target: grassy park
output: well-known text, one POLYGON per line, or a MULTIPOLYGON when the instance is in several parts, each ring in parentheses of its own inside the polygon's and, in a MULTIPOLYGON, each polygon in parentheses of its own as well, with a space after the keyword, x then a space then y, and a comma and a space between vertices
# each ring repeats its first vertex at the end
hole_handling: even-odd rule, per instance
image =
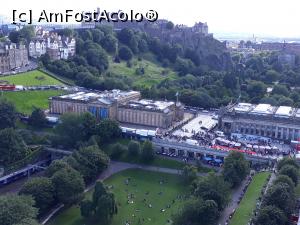
POLYGON ((32 71, 31 71, 14 75, 4 76, 5 77, 0 77, 0 80, 7 81, 11 84, 27 86, 49 85, 62 85, 62 83, 56 79, 38 70, 34 70, 32 71))
POLYGON ((126 76, 133 79, 133 84, 136 86, 145 86, 149 87, 152 85, 157 84, 166 78, 168 78, 172 80, 177 78, 177 74, 173 71, 160 66, 159 65, 148 60, 137 61, 139 60, 133 58, 132 63, 132 67, 127 67, 126 62, 114 63, 111 59, 110 64, 110 68, 109 70, 115 74, 126 76), (144 74, 138 74, 137 75, 136 70, 140 68, 144 68, 144 74))
POLYGON ((30 114, 36 106, 37 107, 42 109, 46 109, 49 108, 49 103, 48 98, 50 97, 59 95, 63 93, 65 91, 59 90, 46 90, 44 91, 32 91, 12 92, 3 92, 2 95, 10 101, 14 103, 16 107, 17 111, 26 114, 30 114))
POLYGON ((261 195, 261 191, 263 187, 266 183, 267 179, 270 174, 269 172, 263 172, 255 175, 246 192, 243 198, 230 223, 230 225, 246 225, 250 219, 252 215, 252 213, 256 206, 256 202, 257 200, 261 195))
MULTIPOLYGON (((114 216, 111 225, 123 225, 127 221, 129 221, 131 225, 138 225, 141 220, 143 225, 167 225, 172 213, 176 212, 183 201, 183 196, 186 191, 184 185, 180 182, 180 178, 176 175, 145 171, 136 169, 130 169, 116 174, 105 180, 105 184, 107 184, 115 194, 118 206, 118 214, 114 216)), ((74 206, 63 211, 54 218, 48 225, 91 225, 82 219, 80 213, 80 209, 78 206, 74 206)), ((86 198, 90 198, 92 194, 92 191, 87 193, 86 198)), ((93 223, 93 225, 100 225, 101 221, 98 223, 93 223)))

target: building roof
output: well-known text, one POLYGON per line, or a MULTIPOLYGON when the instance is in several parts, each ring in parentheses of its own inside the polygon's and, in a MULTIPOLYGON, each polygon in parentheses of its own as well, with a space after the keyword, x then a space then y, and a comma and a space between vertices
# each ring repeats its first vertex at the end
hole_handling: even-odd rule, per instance
POLYGON ((278 106, 277 112, 276 110, 275 116, 282 117, 288 117, 292 115, 293 111, 292 107, 286 106, 280 106, 279 108, 278 106))
POLYGON ((254 114, 272 114, 274 111, 274 107, 269 104, 259 104, 249 113, 254 114))
POLYGON ((59 96, 53 97, 55 99, 61 99, 78 101, 85 102, 93 102, 95 103, 100 102, 106 104, 111 104, 115 101, 117 101, 123 98, 125 98, 132 95, 137 95, 140 93, 136 91, 127 91, 113 90, 109 90, 111 91, 95 92, 78 92, 76 93, 59 96))
POLYGON ((169 113, 170 111, 169 107, 173 105, 175 105, 175 103, 171 101, 157 101, 145 99, 143 99, 136 101, 137 100, 133 100, 128 102, 124 105, 121 106, 125 107, 139 109, 143 110, 156 111, 161 111, 165 113, 169 113))
POLYGON ((249 103, 239 103, 234 105, 227 108, 227 113, 233 113, 244 114, 257 115, 266 116, 268 115, 281 118, 289 118, 291 117, 300 118, 300 109, 291 107, 289 106, 273 106, 269 104, 257 104, 257 105, 249 103))

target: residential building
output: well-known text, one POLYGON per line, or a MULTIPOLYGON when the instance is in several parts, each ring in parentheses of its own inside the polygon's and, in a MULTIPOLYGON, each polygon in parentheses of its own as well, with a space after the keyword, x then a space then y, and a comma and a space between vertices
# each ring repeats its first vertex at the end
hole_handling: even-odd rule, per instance
POLYGON ((25 45, 12 43, 10 42, 4 42, 0 43, 0 71, 1 73, 8 72, 12 70, 17 68, 22 67, 28 64, 28 54, 27 47, 26 49, 25 45))
POLYGON ((35 58, 37 58, 46 53, 48 53, 50 57, 50 59, 55 60, 63 59, 67 59, 70 57, 75 55, 76 51, 76 43, 75 38, 71 37, 69 37, 61 36, 56 33, 45 33, 38 30, 39 31, 41 35, 37 36, 37 38, 31 41, 29 45, 29 56, 35 58))
POLYGON ((29 44, 29 56, 35 58, 37 58, 46 53, 46 43, 44 39, 36 38, 38 39, 33 39, 29 44))

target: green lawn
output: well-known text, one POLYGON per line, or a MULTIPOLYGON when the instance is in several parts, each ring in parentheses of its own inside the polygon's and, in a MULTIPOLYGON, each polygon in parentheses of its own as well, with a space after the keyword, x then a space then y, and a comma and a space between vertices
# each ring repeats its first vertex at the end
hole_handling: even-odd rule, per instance
MULTIPOLYGON (((130 225, 138 225, 139 217, 142 221, 144 219, 143 225, 165 225, 170 224, 166 221, 171 218, 171 214, 177 212, 179 206, 182 204, 183 200, 176 198, 180 195, 183 195, 187 190, 181 182, 179 177, 175 175, 131 169, 132 170, 127 170, 114 175, 104 182, 108 185, 113 185, 112 190, 115 194, 118 205, 118 214, 114 216, 111 225, 124 225, 126 221, 130 221, 130 225), (128 194, 134 194, 134 199, 133 197, 128 204, 128 194), (124 181, 130 177, 129 185, 126 185, 124 181), (164 181, 162 184, 158 183, 162 180, 164 181), (166 211, 161 212, 161 208, 166 211), (166 207, 170 204, 170 208, 166 207), (153 207, 149 207, 150 204, 153 207)), ((49 225, 101 225, 101 221, 91 224, 84 221, 80 215, 80 210, 78 206, 74 206, 65 210, 56 216, 53 220, 49 222, 49 225)), ((89 192, 86 196, 87 198, 91 197, 92 192, 89 192)))
POLYGON ((138 61, 137 59, 133 59, 132 62, 132 67, 127 67, 126 62, 122 61, 121 63, 116 63, 111 60, 110 59, 110 64, 109 71, 110 71, 117 75, 122 75, 127 76, 133 79, 133 85, 136 86, 148 86, 148 87, 154 84, 157 84, 166 78, 168 78, 172 80, 177 78, 177 73, 172 70, 169 68, 164 68, 160 66, 159 65, 147 60, 138 61), (140 75, 136 74, 136 69, 138 69, 139 68, 144 68, 145 72, 145 73, 140 75))
POLYGON ((230 223, 230 225, 247 225, 252 215, 252 213, 256 206, 256 202, 257 200, 261 195, 261 191, 266 182, 268 177, 270 173, 268 172, 263 172, 255 175, 244 196, 230 223))
POLYGON ((61 94, 65 92, 61 90, 46 90, 44 91, 30 91, 10 92, 3 92, 3 96, 15 104, 17 111, 25 114, 29 114, 33 111, 34 107, 39 107, 37 108, 45 109, 49 108, 49 103, 48 98, 54 96, 60 95, 61 94))
POLYGON ((47 85, 62 85, 62 83, 56 79, 38 70, 28 71, 30 72, 21 73, 16 75, 12 75, 8 76, 0 77, 0 80, 4 80, 9 82, 11 84, 28 86, 47 85))

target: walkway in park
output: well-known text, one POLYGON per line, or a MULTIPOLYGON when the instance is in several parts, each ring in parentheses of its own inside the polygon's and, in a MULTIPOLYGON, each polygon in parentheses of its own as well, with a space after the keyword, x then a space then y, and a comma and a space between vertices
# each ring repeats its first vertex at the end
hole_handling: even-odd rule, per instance
MULTIPOLYGON (((104 180, 109 177, 116 173, 120 172, 127 169, 139 169, 151 171, 158 172, 173 174, 181 174, 182 170, 173 169, 160 167, 143 165, 133 164, 121 162, 111 161, 110 165, 109 166, 97 179, 98 180, 104 180)), ((41 222, 43 225, 47 223, 57 212, 61 210, 64 206, 62 203, 61 205, 59 205, 48 214, 41 222)), ((94 187, 95 183, 93 183, 86 188, 84 192, 88 192, 89 191, 94 187)), ((196 175, 200 176, 204 176, 207 174, 205 173, 199 173, 196 175)))
POLYGON ((243 190, 245 187, 247 183, 248 179, 248 177, 247 177, 238 188, 233 191, 232 192, 231 200, 229 204, 222 212, 220 216, 219 220, 217 224, 220 225, 225 225, 227 220, 232 212, 238 207, 239 203, 238 204, 239 199, 243 192, 243 190))
MULTIPOLYGON (((238 202, 240 197, 242 194, 243 190, 245 187, 247 183, 248 179, 248 176, 237 189, 232 192, 232 196, 231 201, 227 207, 223 210, 220 216, 218 223, 218 225, 226 225, 226 221, 234 210, 238 208, 239 204, 238 202)), ((273 173, 271 173, 271 177, 267 185, 267 188, 265 189, 265 193, 266 192, 268 188, 276 177, 277 176, 273 173)))

